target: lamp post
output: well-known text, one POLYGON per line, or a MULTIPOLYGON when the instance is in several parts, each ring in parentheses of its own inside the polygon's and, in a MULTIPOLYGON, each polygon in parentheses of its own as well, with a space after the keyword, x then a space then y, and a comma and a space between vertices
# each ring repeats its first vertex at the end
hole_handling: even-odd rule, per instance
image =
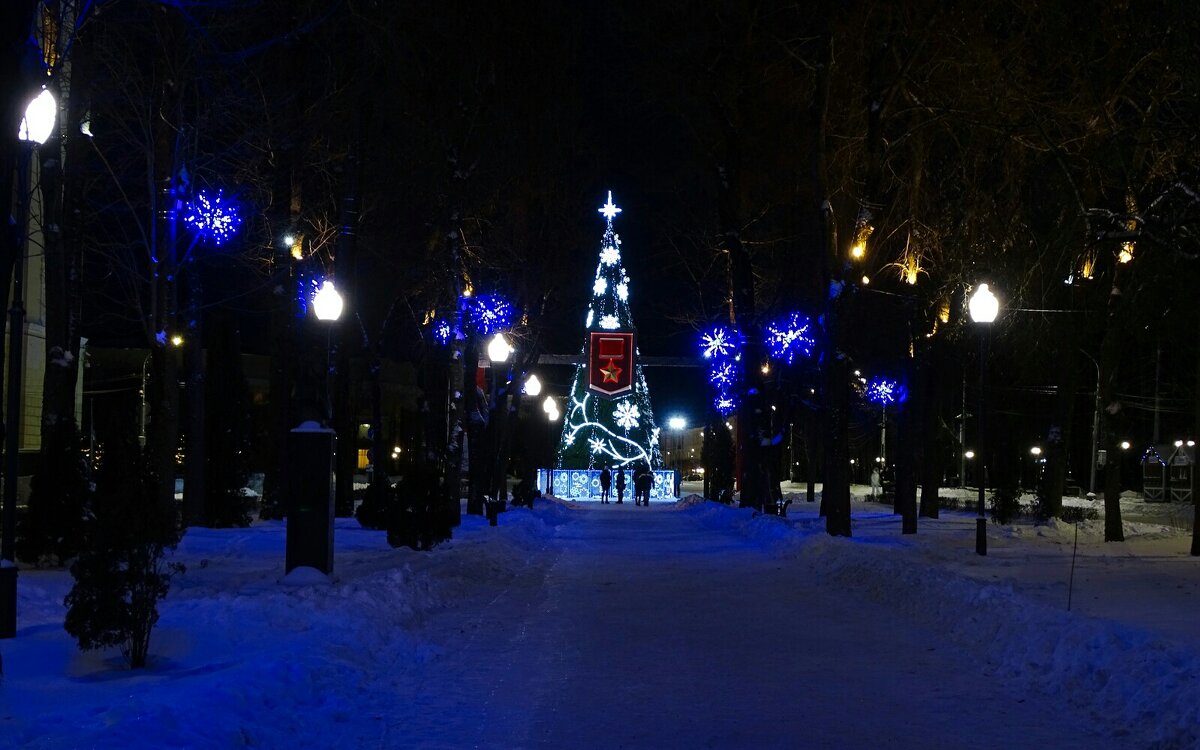
POLYGON ((488 341, 487 352, 491 365, 489 369, 491 384, 491 400, 493 415, 489 422, 491 437, 492 462, 485 490, 489 523, 495 526, 499 505, 499 499, 504 478, 502 460, 503 452, 501 444, 505 428, 504 422, 507 418, 507 374, 502 377, 497 371, 507 363, 514 350, 504 333, 497 333, 488 341))
POLYGON ((668 418, 668 427, 675 435, 674 445, 675 453, 675 458, 674 462, 675 470, 674 488, 676 497, 679 497, 679 490, 682 474, 680 467, 680 454, 682 450, 683 433, 686 429, 688 425, 686 418, 680 415, 676 415, 668 418))
POLYGON ((333 388, 331 342, 331 336, 334 325, 342 314, 344 303, 342 296, 337 290, 332 280, 325 279, 313 297, 312 304, 317 319, 326 322, 327 346, 326 389, 326 403, 325 416, 331 427, 333 417, 332 398, 333 388))
POLYGON ((988 337, 993 323, 999 313, 999 301, 985 283, 979 285, 969 300, 969 313, 972 320, 980 329, 978 448, 978 473, 979 477, 976 530, 976 554, 983 556, 987 554, 985 503, 986 470, 985 415, 986 406, 985 393, 985 375, 988 337))
POLYGON ((9 358, 4 451, 5 455, 3 497, 3 534, 0 538, 0 638, 11 638, 16 636, 16 596, 17 568, 15 562, 15 538, 20 413, 23 366, 24 320, 24 259, 28 249, 33 157, 37 148, 48 140, 54 129, 57 105, 52 94, 44 88, 27 106, 18 133, 18 139, 25 142, 25 148, 21 148, 18 171, 19 221, 19 243, 13 265, 12 302, 9 312, 9 358))

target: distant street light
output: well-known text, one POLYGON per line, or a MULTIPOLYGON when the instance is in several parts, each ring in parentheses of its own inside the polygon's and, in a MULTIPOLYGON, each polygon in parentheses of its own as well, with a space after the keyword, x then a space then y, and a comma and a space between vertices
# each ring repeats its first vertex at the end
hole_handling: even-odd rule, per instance
POLYGON ((985 423, 986 408, 985 377, 988 337, 999 310, 999 301, 985 283, 979 285, 969 300, 969 312, 971 318, 980 328, 979 393, 978 439, 980 460, 978 470, 978 494, 976 532, 976 553, 982 556, 987 554, 985 503, 986 480, 985 423))
POLYGON ((525 383, 523 389, 524 394, 531 397, 535 397, 541 394, 542 384, 536 374, 530 374, 525 383))
POLYGON ((1040 456, 1042 453, 1042 449, 1038 446, 1034 446, 1030 448, 1030 453, 1034 456, 1040 456))

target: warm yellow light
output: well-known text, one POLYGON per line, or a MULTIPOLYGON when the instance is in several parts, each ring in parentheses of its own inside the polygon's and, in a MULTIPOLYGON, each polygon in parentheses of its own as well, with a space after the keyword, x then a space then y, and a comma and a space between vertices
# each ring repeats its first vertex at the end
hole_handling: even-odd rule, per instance
POLYGON ((292 244, 290 253, 292 258, 296 260, 303 260, 303 252, 301 243, 292 244))
POLYGON ((851 257, 857 260, 862 259, 865 255, 865 243, 861 242, 857 242, 851 247, 850 251, 851 257))
POLYGON ((170 340, 172 345, 178 347, 182 345, 184 341, 183 336, 176 334, 172 335, 170 340))
POLYGON ((462 297, 471 297, 473 293, 473 289, 472 284, 468 283, 464 285, 462 293, 462 297))
POLYGON ((964 456, 967 459, 973 459, 975 456, 975 452, 971 450, 967 450, 969 451, 965 451, 964 456))
POLYGON ((1120 444, 1121 449, 1124 450, 1129 450, 1132 444, 1128 441, 1122 441, 1120 444))
POLYGON ((763 375, 769 374, 770 370, 769 363, 764 363, 761 367, 761 371, 763 375))
POLYGON ((1135 246, 1133 242, 1124 242, 1117 257, 1118 262, 1124 264, 1130 263, 1133 259, 1135 246))
POLYGON ((864 285, 868 285, 870 284, 870 280, 869 276, 863 274, 862 279, 862 284, 864 285))
POLYGON ((1095 271, 1095 254, 1090 253, 1084 257, 1081 264, 1079 275, 1082 279, 1089 280, 1093 279, 1095 271))

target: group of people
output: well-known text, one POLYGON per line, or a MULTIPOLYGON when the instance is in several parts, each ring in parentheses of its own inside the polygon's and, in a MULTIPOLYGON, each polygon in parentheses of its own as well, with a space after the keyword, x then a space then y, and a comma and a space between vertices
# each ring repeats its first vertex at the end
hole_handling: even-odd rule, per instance
MULTIPOLYGON (((622 504, 625 490, 627 485, 624 467, 615 467, 615 483, 614 472, 610 470, 608 466, 604 466, 601 471, 599 477, 601 492, 601 503, 610 503, 611 489, 615 485, 617 495, 616 504, 622 504)), ((632 477, 633 481, 635 505, 649 505, 650 494, 654 483, 654 475, 647 465, 641 464, 634 469, 632 477)))

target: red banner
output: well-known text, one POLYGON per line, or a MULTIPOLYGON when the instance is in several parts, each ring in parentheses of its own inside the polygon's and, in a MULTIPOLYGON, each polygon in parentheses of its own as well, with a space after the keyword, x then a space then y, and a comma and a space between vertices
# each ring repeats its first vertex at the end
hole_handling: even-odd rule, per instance
POLYGON ((634 366, 634 331, 591 331, 588 360, 589 390, 607 398, 612 398, 632 390, 634 366))

